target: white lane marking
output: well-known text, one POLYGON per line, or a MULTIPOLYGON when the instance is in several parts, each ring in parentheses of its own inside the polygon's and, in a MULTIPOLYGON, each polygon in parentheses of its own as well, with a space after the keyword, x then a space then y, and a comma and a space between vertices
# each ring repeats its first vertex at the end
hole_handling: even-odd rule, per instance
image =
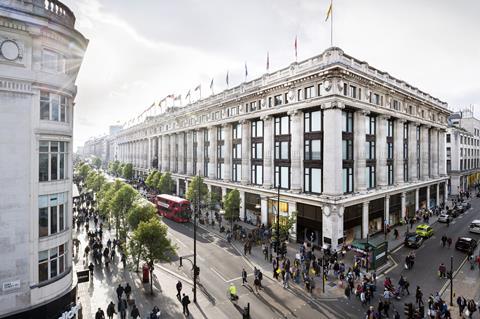
POLYGON ((400 250, 400 249, 404 247, 404 244, 401 244, 400 246, 395 249, 395 250, 390 253, 391 254, 393 254, 400 250))
POLYGON ((188 246, 182 241, 170 232, 169 231, 169 235, 178 242, 185 248, 188 248, 188 246))
POLYGON ((219 277, 225 282, 228 282, 227 279, 224 278, 215 268, 211 267, 210 266, 210 270, 211 270, 219 277))

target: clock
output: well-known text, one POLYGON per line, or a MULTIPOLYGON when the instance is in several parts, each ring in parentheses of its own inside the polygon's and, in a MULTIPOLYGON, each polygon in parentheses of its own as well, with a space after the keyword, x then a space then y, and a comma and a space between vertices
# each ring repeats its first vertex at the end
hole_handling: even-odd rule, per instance
POLYGON ((20 49, 18 45, 15 41, 11 40, 4 40, 0 45, 0 52, 1 54, 6 60, 13 61, 17 60, 20 56, 20 49))

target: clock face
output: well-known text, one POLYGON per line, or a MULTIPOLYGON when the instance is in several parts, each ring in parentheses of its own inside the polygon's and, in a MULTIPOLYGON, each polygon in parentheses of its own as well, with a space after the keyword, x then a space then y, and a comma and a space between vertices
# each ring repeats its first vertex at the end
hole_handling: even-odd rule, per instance
POLYGON ((20 51, 18 46, 15 41, 10 40, 6 40, 1 43, 0 48, 0 52, 2 56, 6 59, 10 61, 12 61, 16 60, 19 56, 20 51))

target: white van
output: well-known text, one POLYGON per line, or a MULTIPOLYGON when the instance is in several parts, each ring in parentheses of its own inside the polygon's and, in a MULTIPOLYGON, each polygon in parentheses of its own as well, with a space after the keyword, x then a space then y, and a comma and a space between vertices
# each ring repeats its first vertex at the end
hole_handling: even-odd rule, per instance
POLYGON ((472 221, 469 227, 469 231, 473 233, 480 233, 480 220, 475 220, 473 221, 472 221))

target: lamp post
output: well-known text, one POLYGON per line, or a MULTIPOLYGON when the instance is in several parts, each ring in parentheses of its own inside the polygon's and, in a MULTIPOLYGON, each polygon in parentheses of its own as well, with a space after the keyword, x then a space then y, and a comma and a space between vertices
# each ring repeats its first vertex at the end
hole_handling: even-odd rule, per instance
POLYGON ((198 214, 200 205, 200 173, 198 173, 197 186, 197 193, 196 208, 194 214, 194 259, 193 266, 194 270, 193 291, 193 300, 196 304, 197 300, 196 298, 197 286, 197 275, 196 254, 196 238, 197 218, 198 214))
POLYGON ((450 263, 450 296, 450 306, 453 306, 453 256, 451 256, 450 263))

